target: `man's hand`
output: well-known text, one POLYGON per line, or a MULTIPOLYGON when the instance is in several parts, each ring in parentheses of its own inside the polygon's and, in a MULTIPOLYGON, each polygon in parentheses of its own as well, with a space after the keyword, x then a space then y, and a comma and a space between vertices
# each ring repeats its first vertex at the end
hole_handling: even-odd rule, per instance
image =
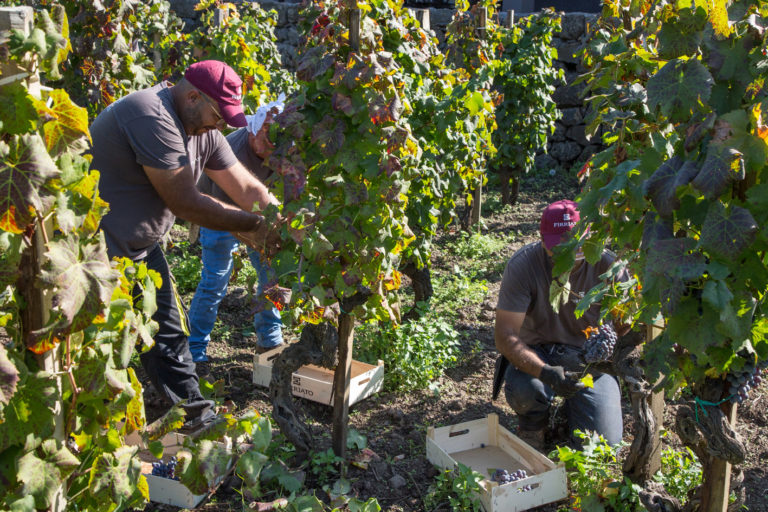
POLYGON ((268 225, 263 219, 258 228, 253 231, 232 233, 236 238, 269 259, 280 251, 282 240, 280 235, 281 221, 272 225, 268 225))
POLYGON ((555 393, 567 399, 572 397, 578 392, 586 387, 578 379, 578 374, 571 372, 566 372, 562 366, 555 366, 545 365, 541 370, 539 378, 542 382, 549 386, 555 393))

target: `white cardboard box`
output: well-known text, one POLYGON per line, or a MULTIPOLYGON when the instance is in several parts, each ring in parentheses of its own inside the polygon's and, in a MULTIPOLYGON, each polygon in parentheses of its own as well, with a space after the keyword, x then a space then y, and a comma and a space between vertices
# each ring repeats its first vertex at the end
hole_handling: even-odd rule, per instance
POLYGON ((562 463, 556 464, 500 425, 496 414, 489 414, 486 418, 438 428, 430 427, 427 433, 426 445, 427 457, 433 464, 445 469, 453 469, 459 462, 482 474, 486 478, 481 483, 480 500, 486 512, 513 512, 524 511, 537 506, 558 501, 569 496, 565 468, 562 463), (529 476, 523 480, 501 485, 490 480, 492 471, 499 468, 512 472, 523 468, 529 476), (523 491, 525 486, 530 486, 531 490, 523 491))
MULTIPOLYGON (((328 405, 333 405, 333 382, 334 374, 333 370, 313 365, 305 365, 292 374, 292 385, 293 395, 328 405)), ((353 360, 351 369, 350 388, 350 405, 368 397, 382 389, 384 374, 384 364, 380 360, 376 366, 353 360)), ((268 388, 271 380, 273 361, 285 349, 286 344, 271 350, 254 356, 253 384, 268 388)))
MULTIPOLYGON (((139 456, 142 461, 142 473, 147 481, 149 491, 150 501, 188 509, 195 508, 212 493, 195 495, 185 486, 176 480, 153 475, 151 463, 157 460, 148 451, 138 433, 134 433, 126 437, 126 444, 140 446, 139 456)), ((184 435, 175 432, 171 432, 160 439, 164 447, 163 454, 164 459, 177 453, 183 446, 184 435)), ((216 487, 223 480, 224 475, 216 483, 216 487)))

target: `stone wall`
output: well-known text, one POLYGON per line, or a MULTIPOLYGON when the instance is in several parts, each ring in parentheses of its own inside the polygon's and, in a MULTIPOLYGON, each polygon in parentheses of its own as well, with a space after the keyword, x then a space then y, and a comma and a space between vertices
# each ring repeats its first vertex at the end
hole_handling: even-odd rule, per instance
MULTIPOLYGON (((586 41, 587 26, 597 19, 597 14, 575 13, 563 13, 562 18, 562 29, 552 41, 558 52, 556 67, 563 69, 565 74, 565 82, 557 87, 553 97, 562 113, 562 117, 557 123, 555 133, 548 139, 548 153, 539 155, 536 160, 537 166, 544 169, 568 169, 585 161, 592 154, 599 149, 599 133, 592 138, 585 137, 585 126, 583 120, 586 112, 581 95, 585 88, 584 84, 573 85, 573 81, 585 71, 574 54, 580 50, 586 41)), ((265 10, 274 9, 278 14, 278 22, 276 28, 277 45, 283 58, 283 64, 289 69, 296 69, 296 54, 299 41, 299 33, 297 29, 299 3, 287 2, 276 0, 262 0, 258 2, 265 10)), ((445 38, 445 31, 453 16, 453 9, 442 9, 430 8, 430 26, 442 46, 445 38)), ((189 25, 196 23, 197 12, 192 9, 198 0, 170 0, 178 15, 189 25)), ((517 19, 527 14, 515 14, 517 19)), ((503 19, 507 13, 501 13, 503 19)))

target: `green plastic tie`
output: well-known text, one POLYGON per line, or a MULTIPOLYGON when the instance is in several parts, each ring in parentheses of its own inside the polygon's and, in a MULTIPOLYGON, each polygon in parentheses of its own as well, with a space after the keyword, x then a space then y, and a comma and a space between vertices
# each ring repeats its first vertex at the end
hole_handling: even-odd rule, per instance
POLYGON ((701 407, 703 413, 706 418, 708 416, 706 410, 703 406, 718 406, 734 397, 736 395, 731 395, 723 399, 718 402, 713 402, 704 400, 698 397, 699 396, 694 397, 695 405, 695 414, 696 422, 699 423, 698 408, 701 407))

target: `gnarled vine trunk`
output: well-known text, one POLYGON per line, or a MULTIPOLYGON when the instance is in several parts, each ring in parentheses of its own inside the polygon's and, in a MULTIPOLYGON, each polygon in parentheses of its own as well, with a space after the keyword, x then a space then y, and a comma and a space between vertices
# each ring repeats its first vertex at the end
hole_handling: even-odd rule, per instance
POLYGON ((500 180, 502 199, 502 204, 507 205, 512 205, 516 204, 518 198, 520 185, 520 176, 521 172, 519 168, 513 168, 509 166, 503 166, 496 170, 500 180))
POLYGON ((407 312, 404 318, 407 320, 412 320, 420 317, 420 311, 415 305, 421 302, 428 303, 433 295, 434 291, 433 289, 429 267, 425 265, 421 268, 417 267, 416 263, 412 261, 407 261, 400 269, 402 273, 409 277, 414 291, 414 306, 411 310, 407 312))

